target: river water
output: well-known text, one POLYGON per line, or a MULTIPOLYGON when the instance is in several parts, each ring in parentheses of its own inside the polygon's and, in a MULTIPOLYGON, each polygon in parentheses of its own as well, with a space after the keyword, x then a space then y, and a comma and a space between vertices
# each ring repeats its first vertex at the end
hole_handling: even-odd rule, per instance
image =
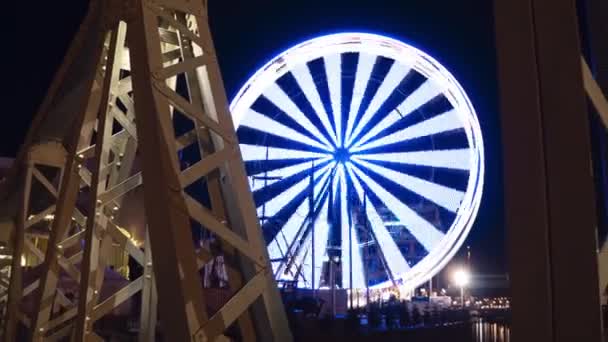
POLYGON ((510 342, 510 328, 504 324, 500 323, 493 323, 487 322, 479 321, 472 324, 473 333, 473 341, 478 342, 510 342))

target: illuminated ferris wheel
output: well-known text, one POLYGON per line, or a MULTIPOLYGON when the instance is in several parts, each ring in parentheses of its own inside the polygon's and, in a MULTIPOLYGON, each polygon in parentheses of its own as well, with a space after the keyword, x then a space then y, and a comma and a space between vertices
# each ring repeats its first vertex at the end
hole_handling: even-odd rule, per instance
POLYGON ((451 74, 434 59, 416 48, 383 36, 359 33, 344 33, 324 36, 307 41, 282 53, 259 70, 240 90, 231 105, 242 152, 273 268, 278 281, 295 281, 299 287, 316 288, 328 286, 328 262, 336 266, 335 285, 344 288, 384 287, 396 284, 411 289, 426 281, 442 268, 462 244, 473 224, 481 199, 484 168, 482 135, 475 112, 466 94, 451 74))

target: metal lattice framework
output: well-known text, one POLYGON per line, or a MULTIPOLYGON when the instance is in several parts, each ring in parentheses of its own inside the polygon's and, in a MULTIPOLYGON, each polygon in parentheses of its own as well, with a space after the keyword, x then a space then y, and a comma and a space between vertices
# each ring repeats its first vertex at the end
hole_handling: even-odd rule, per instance
POLYGON ((5 339, 15 340, 19 323, 27 327, 32 340, 56 340, 69 336, 78 341, 100 341, 93 324, 141 291, 140 341, 155 340, 157 302, 164 334, 177 341, 222 339, 226 329, 236 321, 244 341, 261 340, 287 341, 291 339, 252 201, 207 22, 206 1, 135 0, 131 1, 94 1, 34 122, 11 175, 1 190, 3 203, 14 212, 12 259, 5 339), (214 256, 210 250, 192 243, 191 219, 220 239, 233 297, 209 318, 198 272, 214 256), (143 186, 147 231, 143 246, 136 245, 118 225, 123 197, 143 186), (108 291, 104 285, 110 247, 117 244, 144 269, 143 275, 119 288, 108 291), (46 248, 41 249, 31 242, 37 223, 50 215, 52 219, 46 248), (179 167, 178 152, 192 148, 198 152, 198 161, 186 168, 179 167), (38 265, 24 273, 19 256, 33 254, 38 265), (189 130, 176 137, 173 121, 178 117, 189 122, 189 130), (203 185, 207 189, 209 204, 202 203, 192 189, 203 185), (181 82, 185 83, 185 90, 176 90, 181 82))

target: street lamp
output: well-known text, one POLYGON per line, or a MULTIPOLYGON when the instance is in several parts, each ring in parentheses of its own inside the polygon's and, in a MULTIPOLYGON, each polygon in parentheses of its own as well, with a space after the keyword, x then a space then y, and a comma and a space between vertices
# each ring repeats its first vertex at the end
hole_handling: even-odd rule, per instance
POLYGON ((460 287, 461 291, 461 300, 462 308, 464 308, 464 288, 468 285, 470 280, 470 276, 469 272, 463 269, 459 269, 461 270, 457 270, 454 274, 454 281, 456 285, 460 287))

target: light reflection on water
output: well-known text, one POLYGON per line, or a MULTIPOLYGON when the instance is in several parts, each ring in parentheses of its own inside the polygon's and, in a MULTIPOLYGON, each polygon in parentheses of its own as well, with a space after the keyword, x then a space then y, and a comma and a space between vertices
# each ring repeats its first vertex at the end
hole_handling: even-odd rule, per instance
POLYGON ((477 321, 472 325, 474 340, 476 342, 510 342, 510 331, 509 327, 503 324, 486 322, 481 321, 477 321))

